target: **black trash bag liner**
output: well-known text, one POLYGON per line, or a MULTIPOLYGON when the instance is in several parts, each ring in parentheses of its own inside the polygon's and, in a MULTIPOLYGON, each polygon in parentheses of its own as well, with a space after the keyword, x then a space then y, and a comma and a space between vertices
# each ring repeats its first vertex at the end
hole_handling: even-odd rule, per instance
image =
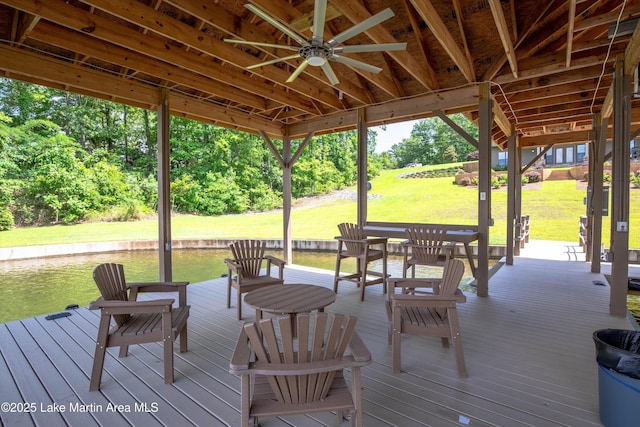
POLYGON ((636 379, 640 379, 640 331, 616 329, 603 329, 594 332, 593 337, 596 348, 597 358, 597 362, 604 367, 626 375, 636 379))
POLYGON ((637 278, 631 277, 629 278, 628 279, 628 289, 631 290, 640 291, 640 278, 637 278))

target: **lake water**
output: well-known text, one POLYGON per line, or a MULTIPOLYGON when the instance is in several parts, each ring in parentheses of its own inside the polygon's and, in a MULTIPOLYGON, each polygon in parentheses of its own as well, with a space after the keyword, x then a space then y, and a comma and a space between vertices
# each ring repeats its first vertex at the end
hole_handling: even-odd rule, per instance
MULTIPOLYGON (((157 251, 150 251, 135 251, 43 258, 0 262, 0 323, 62 311, 70 304, 86 305, 100 296, 92 277, 92 271, 99 263, 110 262, 124 264, 127 281, 159 281, 159 263, 157 251)), ((227 249, 181 249, 172 251, 173 271, 173 279, 177 281, 201 282, 218 278, 227 273, 224 259, 231 255, 227 249)), ((295 264, 331 270, 335 270, 335 252, 294 251, 293 258, 295 264)), ((401 256, 390 256, 388 260, 388 273, 394 276, 401 276, 402 260, 401 256)), ((344 272, 355 270, 355 261, 347 259, 342 264, 344 272)), ((270 251, 272 255, 282 257, 282 251, 270 251)), ((465 275, 470 277, 469 267, 466 266, 465 275)), ((373 270, 380 268, 374 264, 373 270)))

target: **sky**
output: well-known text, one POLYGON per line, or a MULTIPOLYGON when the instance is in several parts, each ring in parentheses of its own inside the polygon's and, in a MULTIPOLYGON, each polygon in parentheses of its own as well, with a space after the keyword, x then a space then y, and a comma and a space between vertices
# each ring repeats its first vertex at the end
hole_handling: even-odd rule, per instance
POLYGON ((402 140, 409 137, 412 129, 416 121, 408 121, 392 124, 386 126, 386 131, 382 131, 380 127, 371 127, 376 130, 378 134, 375 153, 381 153, 390 150, 393 145, 402 142, 402 140))

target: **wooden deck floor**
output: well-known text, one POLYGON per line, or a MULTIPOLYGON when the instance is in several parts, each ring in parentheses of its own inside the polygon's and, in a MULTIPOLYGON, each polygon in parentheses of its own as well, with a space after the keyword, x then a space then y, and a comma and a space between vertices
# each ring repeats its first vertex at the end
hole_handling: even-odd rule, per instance
MULTIPOLYGON (((608 316, 608 288, 592 283, 604 277, 590 273, 588 263, 517 257, 513 266, 503 266, 490 280, 489 297, 480 298, 471 293, 459 309, 465 355, 470 376, 464 380, 457 379, 452 349, 442 349, 438 338, 403 337, 402 374, 391 374, 391 351, 387 342, 386 319, 380 286, 367 288, 365 302, 360 302, 358 289, 352 283, 342 282, 337 301, 326 310, 358 315, 357 330, 373 354, 374 362, 362 370, 365 426, 448 426, 461 425, 490 426, 599 426, 597 372, 592 332, 602 328, 634 328, 628 319, 608 316)), ((97 314, 83 307, 69 317, 48 321, 42 316, 0 325, 0 402, 14 403, 7 408, 3 406, 0 416, 3 425, 144 426, 163 425, 238 426, 240 379, 228 373, 229 359, 242 322, 235 319, 236 308, 225 309, 225 279, 219 279, 189 286, 189 302, 192 306, 189 328, 189 352, 175 355, 176 381, 169 386, 162 383, 162 348, 156 344, 132 347, 127 358, 119 359, 114 348, 108 354, 100 392, 89 392, 89 379, 98 320, 97 314)), ((332 273, 291 266, 286 268, 286 283, 302 282, 331 287, 332 273)), ((261 426, 323 426, 335 423, 333 414, 262 420, 261 426)), ((253 311, 248 306, 242 311, 247 318, 253 318, 253 311)))

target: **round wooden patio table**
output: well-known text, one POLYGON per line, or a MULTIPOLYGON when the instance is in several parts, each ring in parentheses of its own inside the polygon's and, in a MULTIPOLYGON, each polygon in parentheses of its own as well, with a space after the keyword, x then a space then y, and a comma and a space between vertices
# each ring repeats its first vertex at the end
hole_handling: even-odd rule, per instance
POLYGON ((278 314, 291 314, 292 325, 295 326, 295 318, 298 313, 302 313, 309 312, 313 310, 324 311, 324 307, 333 303, 336 298, 336 294, 330 289, 320 286, 308 284, 284 284, 264 287, 247 293, 244 299, 246 304, 256 309, 256 320, 262 319, 263 312, 278 314))

